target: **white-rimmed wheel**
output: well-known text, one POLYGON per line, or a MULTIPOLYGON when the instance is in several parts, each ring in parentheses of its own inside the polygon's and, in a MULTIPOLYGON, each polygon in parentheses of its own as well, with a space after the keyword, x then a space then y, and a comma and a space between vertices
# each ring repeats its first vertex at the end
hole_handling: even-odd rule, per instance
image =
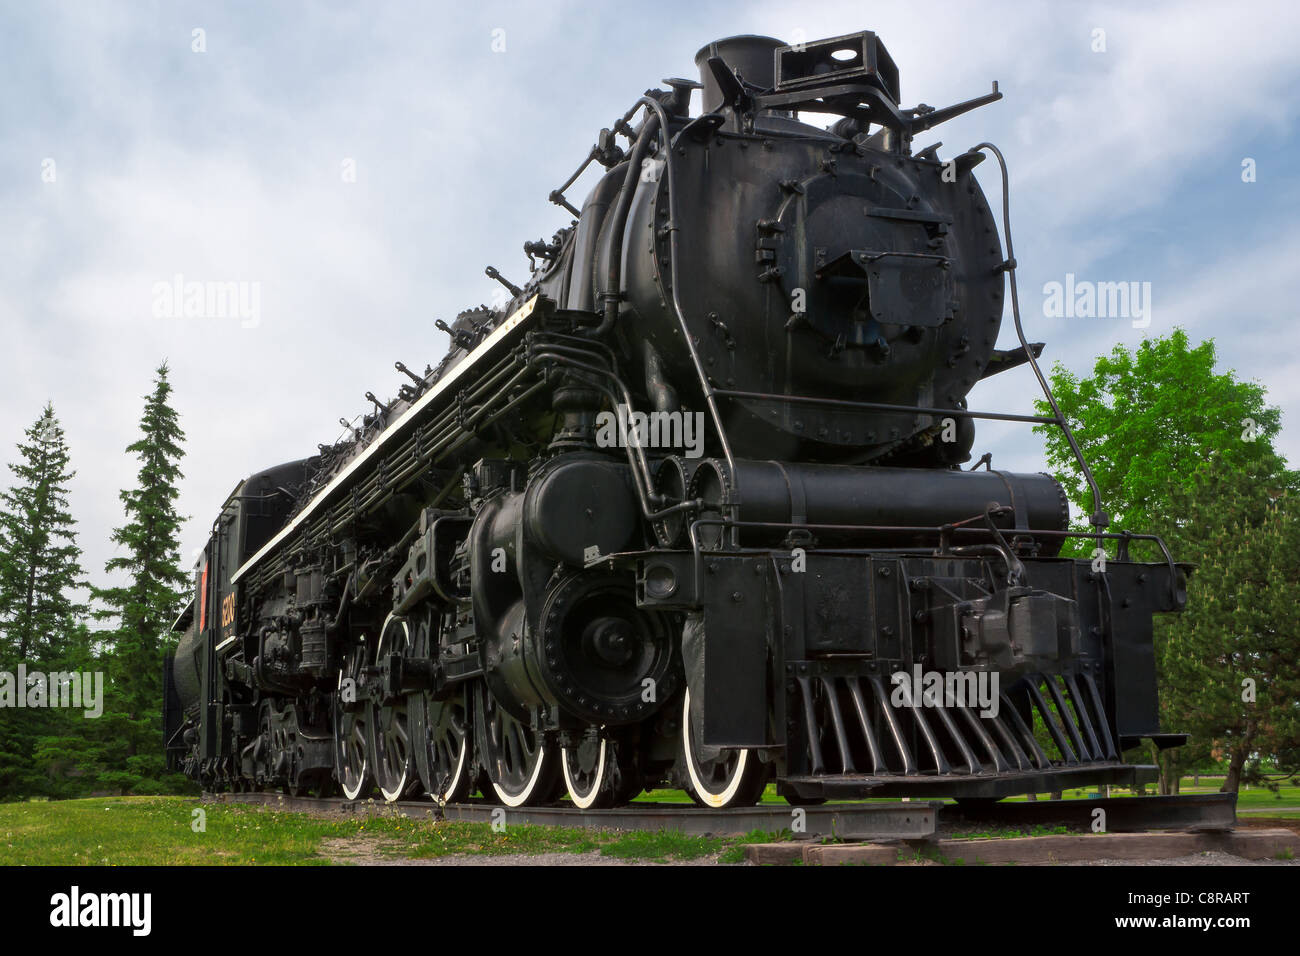
POLYGON ((573 804, 581 809, 603 808, 612 805, 613 801, 609 781, 612 748, 604 737, 596 738, 588 734, 576 745, 564 747, 561 752, 562 768, 565 785, 573 804))
MULTIPOLYGON (((372 775, 386 801, 393 802, 410 796, 420 783, 415 763, 410 726, 409 697, 403 693, 390 696, 374 697, 369 701, 370 751, 372 775)), ((393 655, 405 658, 412 657, 411 631, 405 618, 390 614, 385 621, 376 646, 375 661, 380 662, 393 655)))
MULTIPOLYGON (((474 784, 470 711, 472 697, 466 683, 447 691, 438 699, 434 698, 432 689, 421 690, 409 695, 409 709, 416 768, 424 791, 439 805, 461 801, 468 796, 474 784)), ((414 654, 417 659, 432 660, 439 655, 437 621, 432 615, 426 615, 414 624, 414 654)))
POLYGON ((561 762, 564 784, 574 805, 581 809, 606 808, 625 804, 641 790, 641 780, 633 760, 625 756, 626 748, 603 733, 597 732, 593 729, 575 743, 561 749, 561 762))
POLYGON ((333 709, 334 751, 335 769, 341 793, 348 801, 369 797, 373 784, 370 775, 368 709, 358 698, 367 661, 367 649, 364 640, 349 651, 339 672, 333 709))
POLYGON ((509 807, 518 807, 552 802, 558 795, 560 783, 560 762, 556 747, 546 743, 544 735, 501 708, 487 689, 483 688, 480 697, 480 718, 482 722, 485 751, 481 756, 493 791, 484 795, 509 807))
POLYGON ((766 783, 767 767, 752 749, 725 749, 706 747, 698 740, 691 714, 691 697, 689 688, 684 695, 682 717, 681 748, 680 759, 684 765, 688 793, 697 805, 718 809, 741 806, 752 806, 760 799, 766 783))
POLYGON ((467 692, 463 689, 444 700, 433 700, 427 694, 413 695, 411 703, 416 765, 425 792, 438 804, 458 802, 468 796, 472 785, 468 699, 467 692))

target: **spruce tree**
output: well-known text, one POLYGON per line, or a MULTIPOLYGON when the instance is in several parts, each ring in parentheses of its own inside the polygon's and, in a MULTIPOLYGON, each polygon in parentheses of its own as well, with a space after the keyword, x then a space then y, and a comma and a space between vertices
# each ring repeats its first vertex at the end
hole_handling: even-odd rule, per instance
POLYGON ((126 449, 140 460, 137 487, 120 492, 127 522, 113 532, 112 539, 123 551, 106 563, 107 573, 127 576, 124 584, 94 591, 103 608, 98 616, 116 619, 117 629, 109 634, 109 681, 112 687, 103 729, 111 734, 126 775, 116 783, 132 787, 139 778, 159 776, 162 770, 161 727, 163 654, 171 642, 169 630, 179 612, 188 577, 182 570, 178 540, 182 520, 175 508, 184 436, 174 409, 168 403, 172 390, 165 361, 156 371, 154 390, 146 397, 139 438, 126 449))
MULTIPOLYGON (((73 521, 68 508, 68 481, 73 477, 64 433, 49 403, 18 444, 19 460, 9 466, 18 482, 0 495, 0 667, 13 673, 22 662, 34 671, 63 671, 84 629, 85 606, 76 595, 85 586, 73 521)), ((58 709, 7 709, 0 720, 0 799, 51 792, 52 770, 65 782, 60 770, 37 756, 42 741, 53 735, 71 732, 72 717, 58 709)))
POLYGON ((19 481, 0 496, 0 631, 4 658, 15 663, 33 661, 53 664, 67 652, 75 624, 88 608, 77 600, 76 592, 85 585, 75 533, 75 522, 69 513, 67 484, 73 476, 65 435, 49 402, 34 424, 24 432, 26 440, 17 444, 21 461, 8 465, 19 481))

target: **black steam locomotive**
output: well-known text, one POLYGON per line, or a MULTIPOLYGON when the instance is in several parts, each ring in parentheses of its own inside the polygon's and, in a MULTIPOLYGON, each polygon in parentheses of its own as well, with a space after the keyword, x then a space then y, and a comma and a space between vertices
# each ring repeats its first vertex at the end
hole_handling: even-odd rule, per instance
POLYGON ((702 82, 670 78, 611 125, 552 200, 575 217, 551 239, 525 243, 533 273, 522 288, 488 268, 507 293, 500 307, 466 310, 449 327, 450 353, 422 375, 396 364, 410 382, 348 427, 345 440, 241 481, 215 520, 165 683, 168 761, 214 791, 282 787, 290 791, 458 801, 475 792, 511 807, 568 797, 580 807, 613 806, 655 786, 677 786, 710 808, 753 803, 770 781, 794 804, 871 794, 983 799, 1087 784, 1130 783, 1149 770, 1121 760, 1143 737, 1178 744, 1158 729, 1151 616, 1183 607, 1186 576, 1155 538, 1164 561, 1129 560, 1130 533, 1111 534, 1099 500, 1087 535, 1068 531, 1066 496, 1051 476, 959 467, 970 458, 976 417, 1067 425, 1061 417, 971 412, 965 396, 980 379, 1025 363, 1047 389, 1016 315, 1020 348, 995 349, 1014 261, 972 170, 987 155, 989 144, 941 161, 938 145, 913 149, 915 135, 1001 96, 997 91, 945 109, 899 107, 899 72, 876 35, 868 32, 795 45, 751 35, 712 42, 696 56, 702 82), (579 211, 563 194, 585 170, 604 169, 579 211), (1094 561, 1059 557, 1070 535, 1093 539, 1094 561), (828 129, 799 120, 800 112, 838 116, 828 129))

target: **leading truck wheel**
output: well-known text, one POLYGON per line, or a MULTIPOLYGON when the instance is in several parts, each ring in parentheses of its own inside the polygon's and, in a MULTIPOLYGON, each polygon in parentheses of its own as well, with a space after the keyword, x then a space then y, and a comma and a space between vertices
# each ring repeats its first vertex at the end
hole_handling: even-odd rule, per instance
POLYGON ((682 718, 681 756, 686 772, 687 793, 697 805, 717 809, 752 806, 761 798, 766 783, 767 765, 762 762, 754 750, 748 748, 723 750, 705 747, 697 740, 691 715, 691 698, 689 688, 684 695, 682 718))
POLYGON ((641 791, 643 782, 636 766, 631 747, 620 743, 606 735, 586 734, 576 743, 561 749, 561 760, 564 782, 573 804, 580 809, 601 809, 624 805, 641 791))

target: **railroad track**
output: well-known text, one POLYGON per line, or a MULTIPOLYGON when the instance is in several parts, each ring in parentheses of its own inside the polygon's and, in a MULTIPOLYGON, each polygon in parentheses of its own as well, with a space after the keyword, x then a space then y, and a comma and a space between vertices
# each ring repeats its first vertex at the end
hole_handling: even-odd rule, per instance
POLYGON ((441 806, 428 801, 349 801, 342 798, 297 797, 275 792, 204 794, 204 800, 269 806, 292 811, 404 816, 411 819, 461 821, 507 825, 536 825, 633 831, 675 830, 692 835, 735 835, 761 831, 776 833, 787 831, 804 838, 831 836, 850 841, 926 840, 934 838, 940 821, 1011 826, 1061 826, 1090 829, 1100 809, 1106 832, 1136 832, 1150 830, 1230 830, 1236 823, 1235 794, 1210 794, 1164 797, 1137 797, 964 804, 960 806, 936 801, 885 803, 837 803, 803 808, 762 804, 752 807, 717 810, 662 803, 636 803, 616 809, 584 810, 566 805, 514 808, 472 801, 441 806))
POLYGON ((342 798, 295 797, 277 792, 204 794, 204 800, 264 805, 292 811, 354 813, 370 815, 400 815, 411 819, 462 821, 507 825, 533 825, 635 831, 675 830, 691 835, 743 835, 756 830, 777 833, 788 830, 801 837, 833 836, 848 840, 881 841, 926 839, 934 835, 940 801, 881 804, 851 803, 798 808, 784 805, 765 805, 717 810, 665 803, 636 803, 615 809, 583 810, 569 805, 514 808, 473 801, 440 806, 430 801, 348 801, 342 798))

